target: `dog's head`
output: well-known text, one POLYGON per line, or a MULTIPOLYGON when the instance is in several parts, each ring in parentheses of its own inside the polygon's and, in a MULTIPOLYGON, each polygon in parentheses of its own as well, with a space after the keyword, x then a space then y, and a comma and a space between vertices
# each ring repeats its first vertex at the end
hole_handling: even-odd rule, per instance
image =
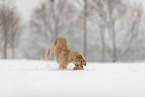
POLYGON ((85 67, 87 63, 83 55, 79 52, 77 52, 77 53, 74 60, 75 61, 75 65, 78 65, 82 67, 82 69, 84 65, 85 67))

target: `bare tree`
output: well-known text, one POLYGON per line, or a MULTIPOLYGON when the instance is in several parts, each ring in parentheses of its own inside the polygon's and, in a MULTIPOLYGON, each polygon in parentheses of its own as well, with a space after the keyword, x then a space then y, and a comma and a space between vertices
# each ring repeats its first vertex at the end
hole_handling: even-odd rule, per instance
POLYGON ((115 24, 115 20, 117 17, 118 16, 114 16, 114 10, 119 6, 117 5, 121 4, 120 0, 113 0, 113 2, 110 0, 108 0, 107 5, 108 3, 108 10, 109 14, 108 12, 109 24, 110 32, 112 40, 112 49, 113 47, 112 53, 113 57, 112 55, 113 59, 112 60, 114 63, 117 59, 117 53, 116 40, 116 35, 115 24))
POLYGON ((7 37, 8 31, 7 33, 7 29, 6 25, 7 27, 6 20, 6 16, 5 12, 7 11, 5 4, 5 1, 3 0, 3 3, 1 12, 2 18, 1 16, 2 22, 1 20, 2 23, 0 24, 4 24, 1 26, 3 26, 4 34, 4 49, 3 47, 4 51, 4 57, 6 60, 7 56, 7 37))
POLYGON ((133 7, 136 9, 129 8, 132 6, 130 5, 124 4, 124 2, 120 0, 108 0, 107 4, 108 8, 107 6, 108 12, 108 21, 109 19, 108 25, 112 41, 112 56, 113 54, 112 59, 113 57, 112 61, 115 62, 125 53, 130 46, 129 44, 132 44, 133 40, 138 33, 134 30, 138 29, 139 26, 138 25, 140 22, 141 13, 139 7, 133 7), (123 39, 121 40, 125 43, 124 44, 128 43, 128 45, 126 45, 126 47, 127 49, 122 51, 121 49, 121 51, 119 50, 125 46, 122 45, 121 44, 119 49, 119 44, 117 47, 118 41, 118 35, 124 36, 124 37, 129 35, 128 34, 129 32, 131 36, 130 36, 123 39), (134 17, 132 15, 132 13, 133 15, 135 11, 137 15, 138 16, 134 17), (131 23, 129 26, 124 26, 124 28, 123 28, 123 24, 127 25, 127 24, 131 23), (124 30, 125 34, 123 35, 123 33, 118 33, 123 31, 121 30, 124 30), (119 52, 124 52, 120 54, 119 52), (117 22, 120 22, 120 25, 119 23, 117 22), (134 10, 137 9, 136 11, 134 10), (121 29, 122 27, 123 29, 121 29), (118 26, 117 24, 118 23, 118 26))
POLYGON ((1 13, 0 21, 1 33, 3 37, 2 42, 3 40, 3 58, 6 59, 7 59, 8 55, 7 52, 8 48, 8 44, 9 45, 11 44, 13 59, 15 56, 15 45, 14 43, 16 42, 17 30, 20 26, 19 23, 19 18, 17 14, 14 6, 10 5, 10 2, 5 0, 3 0, 1 4, 0 15, 1 13))
MULTIPOLYGON (((71 26, 74 20, 74 9, 72 4, 71 3, 71 2, 64 0, 45 0, 40 6, 40 7, 35 9, 32 16, 33 17, 30 22, 31 27, 32 31, 32 33, 38 34, 42 36, 38 38, 47 46, 38 49, 41 51, 41 55, 44 55, 48 47, 46 47, 59 36, 63 36, 67 33, 68 33, 71 28, 71 26)), ((53 57, 52 55, 51 59, 53 57)), ((39 45, 38 43, 37 45, 39 45)))
MULTIPOLYGON (((11 38, 10 36, 11 41, 10 42, 12 50, 12 57, 14 60, 15 56, 15 50, 17 46, 20 34, 21 29, 20 18, 13 12, 11 15, 11 38)), ((13 9, 13 11, 14 11, 14 10, 13 9)))
POLYGON ((108 60, 107 56, 112 56, 112 61, 115 62, 119 60, 120 60, 121 57, 127 53, 134 41, 138 41, 136 39, 139 34, 138 32, 141 32, 138 30, 137 32, 137 29, 140 29, 140 23, 143 11, 142 13, 142 11, 140 7, 136 5, 136 6, 133 5, 121 0, 91 0, 88 6, 92 9, 92 12, 88 14, 90 15, 88 16, 92 17, 94 16, 98 18, 87 20, 90 21, 90 20, 96 25, 98 25, 98 28, 93 29, 96 31, 96 37, 99 36, 100 38, 100 43, 98 47, 96 47, 101 49, 101 61, 104 62, 107 58, 108 60), (99 35, 98 33, 100 33, 100 37, 99 35), (97 29, 99 30, 96 30, 97 29), (97 32, 98 31, 100 32, 97 32))
POLYGON ((87 10, 87 0, 84 0, 84 56, 87 60, 87 13, 88 15, 87 10))
MULTIPOLYGON (((95 22, 94 24, 98 25, 100 35, 101 41, 101 47, 102 45, 101 52, 101 61, 104 62, 105 60, 105 55, 106 51, 105 48, 106 50, 105 36, 105 30, 107 26, 106 24, 107 22, 106 18, 107 20, 107 15, 106 17, 107 14, 105 8, 106 7, 105 2, 107 1, 103 0, 92 0, 92 1, 89 6, 93 11, 93 14, 91 14, 92 16, 91 17, 94 15, 98 17, 97 20, 97 21, 92 20, 95 22)), ((98 33, 97 31, 96 33, 98 33)))
MULTIPOLYGON (((117 57, 117 61, 120 60, 121 57, 125 55, 128 51, 130 48, 131 50, 131 44, 132 46, 135 40, 137 43, 138 39, 137 41, 138 36, 143 35, 142 33, 144 32, 140 31, 141 28, 142 30, 141 25, 142 20, 143 22, 142 16, 143 18, 143 11, 141 7, 140 6, 142 5, 135 5, 137 6, 131 5, 130 6, 130 11, 131 17, 126 18, 129 20, 129 19, 132 21, 130 21, 132 25, 131 25, 126 34, 127 41, 126 46, 125 48, 120 50, 121 51, 118 55, 117 57)), ((141 37, 140 40, 142 40, 141 37)), ((140 42, 139 40, 139 42, 138 45, 140 42)))

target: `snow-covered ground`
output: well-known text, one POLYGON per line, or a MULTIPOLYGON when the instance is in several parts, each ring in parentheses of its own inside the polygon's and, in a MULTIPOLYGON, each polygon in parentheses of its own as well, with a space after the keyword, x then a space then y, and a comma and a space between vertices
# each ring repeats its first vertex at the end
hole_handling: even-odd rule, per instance
POLYGON ((72 64, 68 65, 68 70, 58 70, 58 65, 56 62, 50 61, 46 61, 40 60, 42 61, 34 60, 0 60, 0 97, 145 97, 145 63, 114 63, 116 64, 110 63, 88 63, 84 71, 74 71, 71 69, 75 66, 72 64))

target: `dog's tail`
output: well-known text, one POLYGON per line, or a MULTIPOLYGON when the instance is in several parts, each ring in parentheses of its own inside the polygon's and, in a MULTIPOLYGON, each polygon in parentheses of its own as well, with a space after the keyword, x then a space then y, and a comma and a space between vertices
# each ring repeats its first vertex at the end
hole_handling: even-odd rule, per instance
POLYGON ((50 49, 50 47, 45 55, 45 60, 48 60, 49 59, 50 51, 51 53, 50 49))
POLYGON ((54 52, 55 47, 57 43, 57 39, 54 41, 53 41, 48 50, 46 54, 45 55, 45 59, 48 60, 50 55, 50 52, 54 52))

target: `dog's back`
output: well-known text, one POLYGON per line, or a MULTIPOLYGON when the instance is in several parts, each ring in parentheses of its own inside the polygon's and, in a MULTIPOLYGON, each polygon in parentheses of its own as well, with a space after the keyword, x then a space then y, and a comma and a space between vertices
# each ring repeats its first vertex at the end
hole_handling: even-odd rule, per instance
POLYGON ((51 51, 52 52, 53 52, 55 56, 55 59, 57 57, 62 50, 67 50, 68 48, 67 42, 65 38, 61 37, 59 37, 54 41, 53 41, 48 50, 45 56, 46 61, 49 57, 51 51))

